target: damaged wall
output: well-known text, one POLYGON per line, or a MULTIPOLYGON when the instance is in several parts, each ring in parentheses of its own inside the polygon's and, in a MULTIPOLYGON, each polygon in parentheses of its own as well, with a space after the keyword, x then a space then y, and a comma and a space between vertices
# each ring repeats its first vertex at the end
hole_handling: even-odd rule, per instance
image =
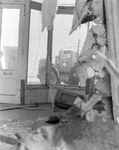
POLYGON ((86 81, 89 77, 88 78, 87 70, 89 67, 98 72, 99 75, 102 76, 102 68, 104 67, 103 64, 100 63, 100 59, 99 61, 96 56, 96 52, 99 51, 103 52, 105 54, 107 50, 107 35, 105 21, 105 17, 103 13, 104 11, 104 7, 103 0, 96 0, 84 1, 76 0, 75 8, 74 10, 74 14, 71 31, 70 30, 70 34, 79 27, 79 29, 81 25, 84 21, 87 22, 93 21, 89 24, 91 24, 91 26, 88 31, 86 39, 83 47, 78 59, 76 73, 80 80, 80 86, 85 87, 86 85, 86 81), (95 59, 94 57, 95 54, 95 59))
POLYGON ((35 86, 31 86, 30 88, 30 86, 26 88, 25 93, 25 104, 30 104, 39 103, 43 103, 48 102, 48 89, 44 87, 45 88, 41 87, 40 88, 35 86))
MULTIPOLYGON (((73 23, 72 27, 70 34, 80 25, 83 18, 85 21, 85 17, 82 16, 88 14, 90 14, 92 18, 91 17, 92 20, 96 19, 95 24, 97 25, 92 26, 92 27, 89 31, 81 54, 79 58, 79 61, 82 62, 85 60, 85 62, 92 67, 95 67, 95 63, 99 64, 96 61, 89 63, 90 57, 92 60, 92 55, 98 50, 104 52, 104 54, 106 50, 107 54, 109 52, 110 57, 117 66, 118 67, 119 65, 117 59, 118 61, 118 49, 119 45, 117 41, 118 38, 119 40, 119 30, 117 30, 119 25, 119 20, 118 22, 117 14, 119 14, 117 7, 119 4, 117 0, 115 0, 112 2, 111 0, 109 1, 105 0, 106 13, 107 21, 106 19, 107 27, 107 31, 106 33, 105 26, 106 25, 102 23, 105 23, 104 16, 102 17, 104 9, 103 6, 103 1, 101 0, 94 0, 92 4, 91 2, 93 1, 87 1, 90 2, 86 5, 82 4, 85 8, 86 9, 81 10, 82 14, 78 14, 81 15, 81 19, 78 15, 79 19, 80 18, 77 23, 76 20, 75 15, 73 22, 74 23, 76 23, 76 27, 73 23), (107 44, 109 49, 106 49, 107 44), (107 42, 107 36, 108 38, 108 45, 107 42)), ((44 90, 43 88, 35 90, 36 92, 35 98, 36 100, 34 101, 41 102, 42 102, 42 100, 40 101, 39 94, 43 96, 41 96, 43 98, 43 102, 46 101, 51 102, 54 98, 59 87, 58 88, 54 86, 55 87, 51 87, 52 95, 52 99, 51 96, 50 90, 44 90), (41 91, 45 91, 43 95, 39 93, 42 93, 43 92, 41 91), (48 97, 46 96, 48 93, 48 97)), ((115 113, 115 108, 119 105, 118 102, 118 90, 117 86, 113 81, 112 84, 112 93, 114 105, 114 111, 115 113)), ((35 96, 30 96, 31 94, 35 92, 31 90, 33 89, 27 89, 26 92, 26 96, 27 102, 32 102, 34 97, 35 96)), ((71 89, 67 89, 70 91, 80 92, 80 90, 78 88, 73 90, 71 89)), ((98 65, 97 66, 97 70, 98 70, 103 66, 98 65)), ((78 74, 80 74, 80 71, 77 69, 78 74)), ((78 9, 79 5, 78 5, 76 9, 78 9)))
MULTIPOLYGON (((92 54, 93 54, 97 51, 99 51, 103 52, 103 49, 106 49, 106 53, 103 53, 109 57, 107 58, 104 57, 104 59, 107 60, 107 65, 104 60, 101 62, 99 58, 100 65, 92 64, 96 66, 98 71, 99 72, 104 66, 107 69, 111 76, 111 88, 113 103, 113 107, 114 119, 119 122, 119 88, 117 84, 119 80, 119 71, 118 73, 119 67, 119 60, 118 62, 119 54, 119 41, 118 43, 119 35, 119 1, 117 0, 105 0, 103 4, 102 0, 98 1, 100 0, 87 1, 83 2, 79 0, 80 1, 77 0, 77 7, 75 8, 78 13, 74 14, 74 18, 71 32, 72 32, 79 26, 80 26, 82 19, 86 14, 91 15, 91 13, 95 16, 99 17, 95 23, 98 25, 92 26, 92 27, 88 34, 87 38, 84 45, 84 49, 82 49, 82 52, 78 60, 82 62, 85 61, 89 64, 92 54), (106 10, 106 16, 103 16, 104 14, 101 13, 105 13, 105 9, 106 10), (80 6, 82 6, 82 11, 78 11, 78 9, 81 10, 80 6), (78 5, 80 3, 83 5, 78 5), (112 60, 111 64, 109 62, 112 60), (104 25, 104 29, 103 31, 103 27, 104 25), (110 58, 110 60, 107 59, 110 58), (105 29, 106 26, 106 31, 105 29)), ((78 73, 80 73, 80 68, 79 66, 78 73)), ((85 80, 87 79, 84 76, 85 80)))

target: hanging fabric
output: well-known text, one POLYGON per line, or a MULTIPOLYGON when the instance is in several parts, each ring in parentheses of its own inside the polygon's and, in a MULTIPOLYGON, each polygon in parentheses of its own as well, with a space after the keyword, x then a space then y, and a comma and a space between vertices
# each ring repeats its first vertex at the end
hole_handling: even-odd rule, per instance
POLYGON ((55 16, 57 9, 57 0, 44 0, 42 6, 42 33, 44 31, 45 27, 49 30, 51 30, 53 28, 53 24, 55 16))

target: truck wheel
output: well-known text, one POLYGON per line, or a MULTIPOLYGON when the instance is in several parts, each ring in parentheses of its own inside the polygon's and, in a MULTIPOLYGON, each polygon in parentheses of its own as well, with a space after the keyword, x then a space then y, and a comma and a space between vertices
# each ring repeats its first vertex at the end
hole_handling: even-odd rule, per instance
MULTIPOLYGON (((57 82, 58 77, 57 76, 53 70, 51 72, 50 83, 52 84, 56 84, 57 82)), ((42 71, 44 72, 41 72, 40 76, 40 80, 41 84, 45 84, 46 78, 46 71, 42 71)))

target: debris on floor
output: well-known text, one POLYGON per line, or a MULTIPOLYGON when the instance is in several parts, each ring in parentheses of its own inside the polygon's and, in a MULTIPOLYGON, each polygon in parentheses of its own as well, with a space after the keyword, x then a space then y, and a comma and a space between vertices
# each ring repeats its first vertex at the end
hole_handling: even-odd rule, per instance
POLYGON ((90 150, 103 150, 101 149, 110 150, 118 150, 119 148, 119 142, 118 144, 119 138, 119 134, 118 136, 119 130, 119 126, 115 124, 114 123, 110 118, 106 120, 99 116, 95 118, 93 122, 89 122, 84 119, 80 119, 74 118, 76 119, 71 119, 64 123, 60 123, 53 125, 46 125, 38 128, 34 131, 28 134, 28 136, 24 139, 25 138, 18 140, 20 144, 14 145, 12 150, 20 150, 20 148, 32 150, 47 150, 45 149, 52 150, 63 150, 61 149, 68 150, 81 150, 85 149, 90 150))
MULTIPOLYGON (((114 129, 118 130, 118 126, 115 126, 114 122, 111 120, 112 116, 107 112, 111 111, 106 109, 110 107, 106 108, 107 104, 110 100, 106 101, 104 106, 106 110, 107 114, 100 114, 100 116, 96 116, 93 122, 88 122, 85 118, 85 117, 80 119, 80 109, 77 107, 73 107, 64 112, 56 112, 52 115, 54 116, 60 120, 61 121, 55 120, 55 123, 47 122, 51 113, 50 111, 50 114, 47 108, 45 111, 40 111, 38 116, 35 120, 34 115, 32 115, 33 117, 29 120, 27 117, 23 119, 19 118, 20 119, 15 119, 11 121, 7 120, 8 121, 2 123, 5 127, 0 129, 0 135, 5 135, 3 136, 5 137, 1 136, 0 141, 1 141, 0 145, 4 148, 4 147, 9 148, 13 147, 14 148, 9 150, 20 150, 20 147, 24 150, 24 146, 30 150, 46 150, 44 149, 59 150, 63 148, 65 149, 63 150, 71 150, 75 149, 78 150, 82 150, 83 146, 86 147, 86 145, 90 143, 90 147, 87 148, 87 150, 93 150, 90 148, 97 148, 98 143, 100 145, 97 150, 103 150, 100 148, 103 148, 106 143, 107 148, 112 141, 112 143, 111 147, 118 147, 118 145, 115 140, 116 137, 110 137, 108 142, 108 136, 106 142, 104 141, 103 143, 102 137, 104 132, 110 136, 115 135, 115 131, 116 133, 118 132, 114 129), (10 144, 13 144, 8 141, 9 139, 16 140, 20 142, 20 144, 17 144, 15 147, 10 144), (16 133, 19 133, 23 139, 20 139, 20 141, 15 136, 16 133), (98 137, 96 142, 94 137, 98 137)), ((22 110, 22 111, 26 111, 31 112, 27 110, 22 110)), ((35 111, 31 111, 32 114, 35 111)), ((6 149, 1 149, 1 150, 5 150, 6 149)), ((110 150, 109 147, 108 150, 110 150)), ((105 138, 104 136, 103 139, 105 138)))

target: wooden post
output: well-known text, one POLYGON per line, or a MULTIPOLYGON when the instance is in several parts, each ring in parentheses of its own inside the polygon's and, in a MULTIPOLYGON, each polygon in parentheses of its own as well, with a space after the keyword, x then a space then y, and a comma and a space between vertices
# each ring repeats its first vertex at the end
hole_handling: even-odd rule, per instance
POLYGON ((26 6, 23 7, 25 7, 24 10, 25 8, 24 12, 25 10, 24 23, 24 30, 23 41, 23 45, 22 60, 22 73, 21 77, 24 81, 25 86, 27 85, 27 81, 28 71, 27 72, 28 68, 28 62, 29 48, 29 39, 30 31, 29 33, 30 27, 30 21, 31 9, 30 11, 31 4, 31 0, 26 0, 26 6))
POLYGON ((51 74, 52 60, 52 50, 53 36, 53 29, 52 29, 48 31, 48 38, 47 42, 48 40, 47 45, 47 54, 46 69, 46 86, 47 86, 49 90, 48 91, 48 102, 52 101, 52 112, 53 114, 54 106, 54 101, 52 97, 52 93, 50 80, 51 74))
POLYGON ((50 82, 51 71, 52 59, 52 45, 53 33, 53 29, 52 29, 48 31, 48 35, 47 44, 47 55, 46 68, 46 86, 48 86, 49 88, 50 82))
POLYGON ((25 103, 25 80, 21 79, 21 93, 20 91, 21 99, 20 97, 21 101, 21 105, 24 105, 25 103))
MULTIPOLYGON (((108 43, 109 53, 109 57, 115 64, 118 69, 119 69, 119 59, 118 61, 119 57, 119 7, 118 0, 105 0, 106 15, 107 27, 107 33, 108 43)), ((114 79, 112 80, 111 81, 112 94, 113 106, 113 113, 115 122, 118 122, 119 118, 119 87, 115 81, 114 79)))

